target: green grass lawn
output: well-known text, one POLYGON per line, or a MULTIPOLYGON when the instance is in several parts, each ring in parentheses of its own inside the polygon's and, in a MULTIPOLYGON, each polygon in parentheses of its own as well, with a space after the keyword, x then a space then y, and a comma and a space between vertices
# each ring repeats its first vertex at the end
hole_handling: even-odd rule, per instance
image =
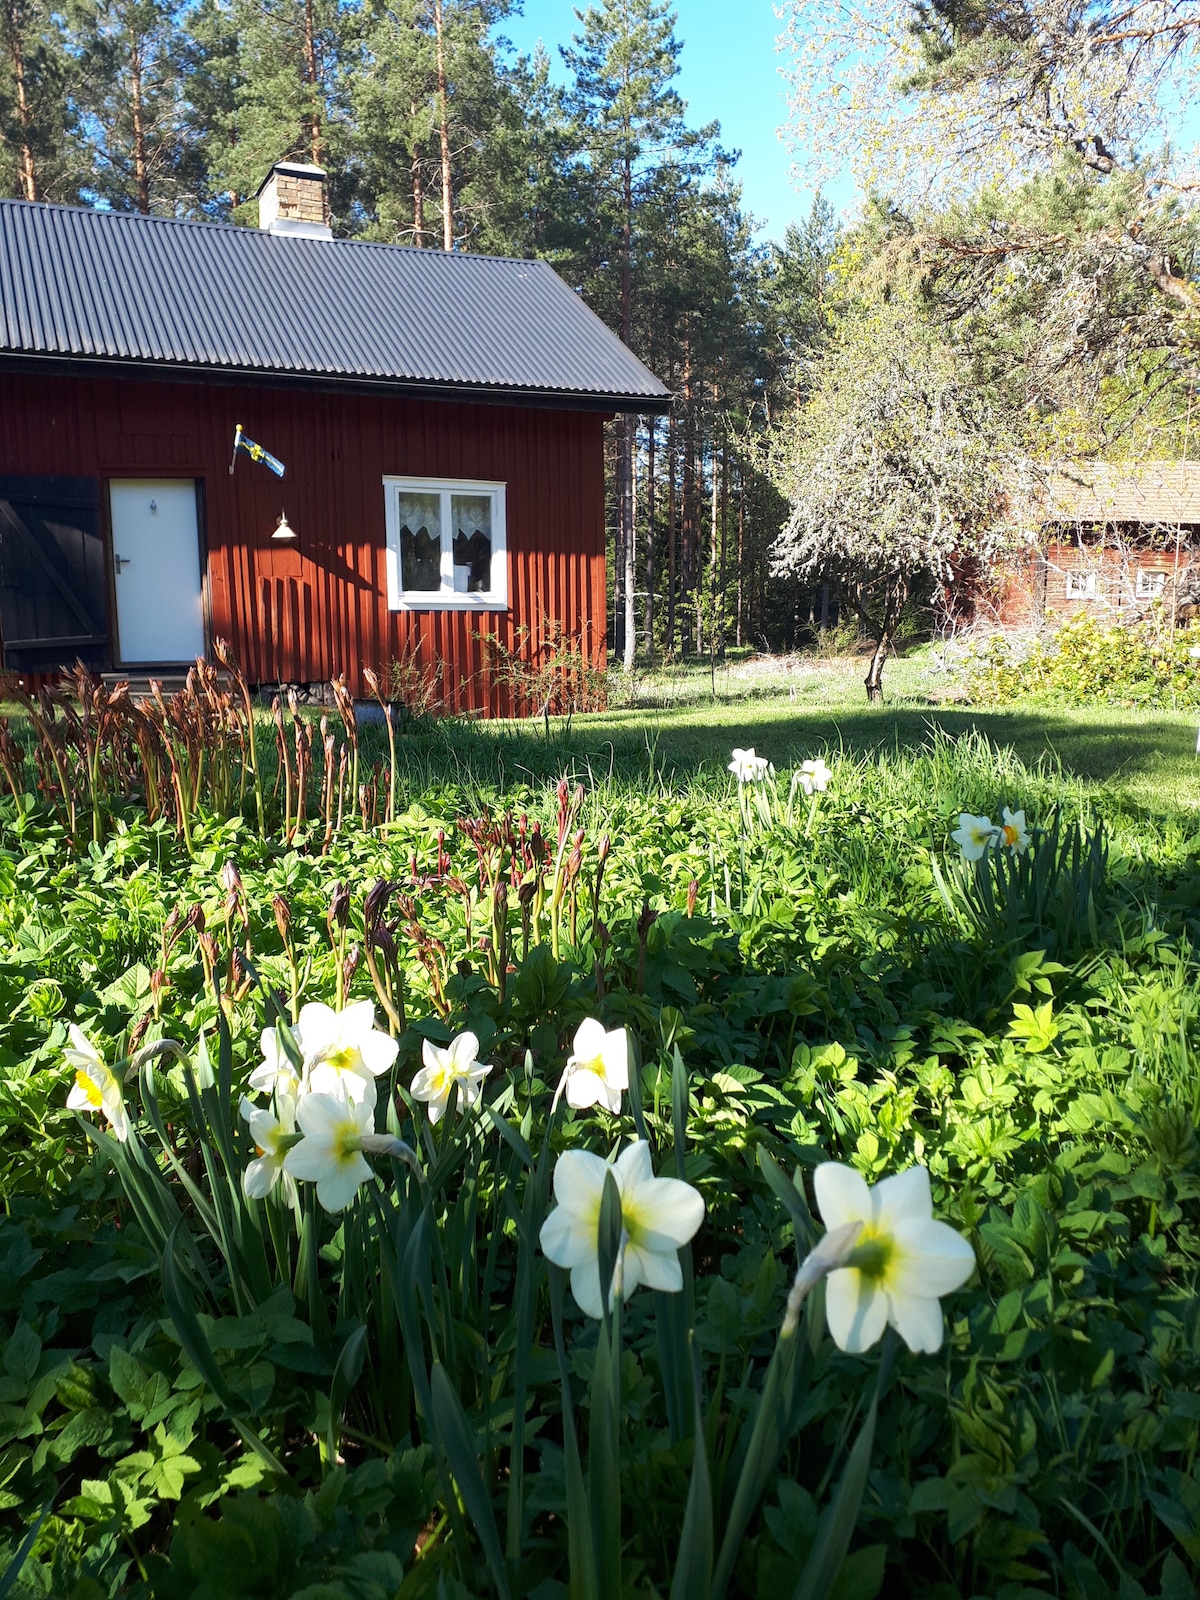
POLYGON ((993 709, 938 702, 939 681, 921 657, 891 663, 887 669, 883 704, 872 706, 866 702, 861 661, 805 662, 790 673, 781 668, 751 677, 731 668, 711 676, 701 667, 627 685, 614 673, 611 698, 626 694, 633 703, 602 713, 551 720, 549 740, 538 722, 446 724, 440 736, 465 759, 499 753, 507 763, 536 777, 550 776, 572 761, 623 781, 640 781, 651 769, 685 785, 714 770, 723 771, 733 746, 753 747, 781 769, 818 753, 859 757, 927 746, 937 729, 954 740, 972 732, 1001 747, 1010 747, 1026 766, 1046 769, 1102 808, 1118 802, 1151 811, 1194 811, 1200 798, 1195 713, 1106 707, 1080 708, 1031 700, 993 709))

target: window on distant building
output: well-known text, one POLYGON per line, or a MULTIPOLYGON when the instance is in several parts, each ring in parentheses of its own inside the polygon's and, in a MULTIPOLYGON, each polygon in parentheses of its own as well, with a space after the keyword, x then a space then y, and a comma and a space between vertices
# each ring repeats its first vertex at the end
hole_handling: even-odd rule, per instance
POLYGON ((1076 570, 1065 573, 1065 594, 1068 599, 1094 599, 1096 595, 1096 573, 1084 570, 1076 570))
POLYGON ((387 542, 388 607, 397 610, 429 609, 502 610, 507 608, 505 485, 501 483, 391 477, 384 478, 387 542))
POLYGON ((1137 598, 1161 598, 1165 592, 1168 575, 1166 571, 1139 568, 1136 575, 1135 593, 1137 598))

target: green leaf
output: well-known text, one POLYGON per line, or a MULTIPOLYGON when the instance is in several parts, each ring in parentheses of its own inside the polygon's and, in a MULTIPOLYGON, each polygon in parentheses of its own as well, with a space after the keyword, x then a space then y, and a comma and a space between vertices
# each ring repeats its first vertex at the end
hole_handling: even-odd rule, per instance
POLYGON ((809 1558, 793 1595, 793 1600, 826 1600, 834 1591, 856 1525, 869 1470, 874 1441, 878 1404, 878 1393, 873 1398, 834 1495, 822 1514, 809 1558))
POLYGON ((354 1330, 343 1345, 336 1362, 332 1380, 329 1401, 329 1421, 327 1439, 327 1459, 331 1464, 337 1460, 341 1421, 349 1395, 360 1377, 364 1364, 367 1330, 364 1324, 354 1330))
POLYGON ((699 1359, 692 1339, 694 1414, 693 1426, 694 1442, 693 1465, 683 1524, 679 1539, 679 1553, 670 1592, 670 1600, 709 1600, 711 1590, 714 1544, 712 1492, 700 1396, 699 1359))
POLYGON ((477 1444, 470 1430, 465 1413, 442 1365, 436 1361, 431 1372, 431 1395, 434 1419, 439 1440, 473 1526, 482 1546, 497 1592, 506 1600, 510 1591, 503 1555, 489 1496, 479 1468, 477 1444))

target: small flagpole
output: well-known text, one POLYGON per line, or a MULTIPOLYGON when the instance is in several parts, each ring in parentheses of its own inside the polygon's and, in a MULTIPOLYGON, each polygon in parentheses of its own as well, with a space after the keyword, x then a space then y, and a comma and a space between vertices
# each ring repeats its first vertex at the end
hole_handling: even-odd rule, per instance
POLYGON ((235 436, 229 471, 230 476, 234 475, 236 463, 237 453, 243 433, 242 425, 239 422, 236 426, 235 436))

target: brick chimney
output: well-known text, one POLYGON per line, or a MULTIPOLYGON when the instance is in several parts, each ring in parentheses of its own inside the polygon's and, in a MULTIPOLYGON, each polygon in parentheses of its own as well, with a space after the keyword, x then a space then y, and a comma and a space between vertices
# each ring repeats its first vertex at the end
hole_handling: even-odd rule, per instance
POLYGON ((260 228, 273 234, 332 239, 332 232, 328 225, 325 188, 326 171, 318 166, 291 162, 279 162, 274 165, 258 191, 260 228))

